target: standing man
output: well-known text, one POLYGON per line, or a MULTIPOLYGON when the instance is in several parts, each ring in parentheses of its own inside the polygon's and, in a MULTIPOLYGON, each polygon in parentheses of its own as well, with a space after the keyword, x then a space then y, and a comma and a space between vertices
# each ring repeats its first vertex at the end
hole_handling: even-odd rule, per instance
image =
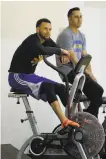
MULTIPOLYGON (((86 41, 85 37, 83 33, 79 31, 79 27, 81 26, 82 22, 82 15, 79 8, 76 7, 69 10, 67 15, 68 17, 69 26, 64 29, 59 35, 57 39, 57 45, 62 48, 68 50, 68 51, 70 54, 70 60, 66 58, 64 58, 64 64, 60 62, 59 57, 60 56, 56 55, 56 61, 57 65, 67 76, 70 83, 72 84, 74 79, 74 73, 73 69, 80 59, 82 55, 86 55, 87 54, 86 45, 86 41)), ((91 101, 89 106, 86 111, 96 116, 97 118, 98 114, 99 108, 101 105, 101 99, 103 92, 103 88, 98 84, 94 75, 91 68, 91 65, 89 65, 85 72, 86 78, 85 84, 83 90, 84 93, 88 98, 91 101)))

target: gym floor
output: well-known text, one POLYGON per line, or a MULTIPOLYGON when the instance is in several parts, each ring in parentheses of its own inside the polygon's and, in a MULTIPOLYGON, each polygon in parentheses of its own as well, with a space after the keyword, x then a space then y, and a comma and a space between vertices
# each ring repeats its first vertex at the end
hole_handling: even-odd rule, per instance
MULTIPOLYGON (((10 144, 2 144, 1 147, 1 159, 16 159, 17 153, 18 153, 18 149, 17 149, 13 146, 10 144)), ((50 156, 52 155, 48 156, 44 156, 34 157, 31 158, 25 155, 25 157, 24 155, 22 159, 38 159, 36 158, 42 159, 46 159, 44 158, 49 159, 73 159, 69 156, 50 156)), ((106 155, 105 154, 102 158, 102 159, 106 159, 106 155)))
MULTIPOLYGON (((13 146, 10 144, 2 144, 1 147, 1 159, 16 159, 17 153, 18 153, 18 149, 17 149, 13 146)), ((22 159, 39 159, 37 158, 42 159, 46 159, 44 158, 49 159, 71 159, 70 156, 65 157, 67 156, 50 156, 52 155, 48 156, 44 156, 34 157, 31 158, 25 155, 22 159)))

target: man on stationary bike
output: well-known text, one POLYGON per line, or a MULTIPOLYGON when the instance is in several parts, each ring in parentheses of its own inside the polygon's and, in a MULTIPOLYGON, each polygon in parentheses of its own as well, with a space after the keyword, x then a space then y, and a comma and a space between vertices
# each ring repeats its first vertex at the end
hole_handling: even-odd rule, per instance
POLYGON ((48 102, 52 107, 52 108, 60 120, 61 123, 63 127, 69 125, 75 126, 79 127, 79 124, 68 119, 66 117, 62 111, 58 100, 56 96, 57 95, 59 96, 64 106, 66 106, 67 100, 66 93, 66 89, 64 85, 51 80, 43 77, 38 76, 33 72, 35 71, 39 61, 43 60, 43 56, 41 55, 50 55, 50 56, 54 54, 61 55, 59 56, 65 55, 69 58, 70 56, 67 50, 62 49, 57 47, 54 41, 50 38, 51 30, 51 22, 47 19, 41 19, 37 21, 36 26, 36 33, 33 34, 27 37, 21 44, 17 49, 14 54, 12 59, 9 71, 9 78, 8 76, 9 85, 13 88, 18 90, 22 90, 23 92, 28 94, 32 96, 37 99, 41 99, 48 102))
MULTIPOLYGON (((66 74, 70 83, 72 84, 75 77, 74 70, 75 65, 77 64, 81 57, 82 56, 87 54, 86 47, 86 40, 84 34, 80 31, 79 30, 80 25, 81 27, 82 21, 82 15, 80 11, 80 8, 76 7, 69 10, 67 15, 68 17, 69 26, 68 26, 61 32, 57 38, 57 45, 67 50, 70 54, 70 59, 66 57, 62 57, 64 61, 64 64, 60 62, 60 58, 57 54, 56 57, 56 61, 58 68, 66 74)), ((89 65, 86 70, 85 73, 86 78, 83 90, 84 94, 87 96, 90 101, 90 104, 86 111, 96 116, 97 118, 98 114, 99 108, 101 106, 102 102, 102 100, 103 88, 98 84, 94 75, 92 72, 91 65, 89 65)), ((64 79, 63 80, 64 82, 64 79)))

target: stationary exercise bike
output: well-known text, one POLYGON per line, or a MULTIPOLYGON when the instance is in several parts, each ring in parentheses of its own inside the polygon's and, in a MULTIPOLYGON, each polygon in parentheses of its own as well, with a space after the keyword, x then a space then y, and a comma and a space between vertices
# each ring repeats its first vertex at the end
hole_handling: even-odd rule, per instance
POLYGON ((28 99, 28 95, 23 93, 21 90, 17 90, 11 89, 11 93, 8 94, 9 97, 17 98, 17 104, 20 104, 19 100, 21 97, 24 103, 28 119, 21 119, 22 124, 25 120, 29 120, 29 121, 33 134, 22 146, 17 156, 17 159, 22 159, 22 157, 26 149, 29 148, 29 153, 34 156, 47 155, 54 155, 55 152, 59 155, 69 155, 76 159, 93 159, 96 157, 95 156, 99 159, 99 155, 98 154, 102 148, 105 140, 105 137, 104 130, 101 124, 99 123, 97 118, 92 115, 88 113, 83 112, 80 103, 83 97, 82 94, 82 90, 85 82, 85 78, 84 71, 87 67, 89 64, 91 60, 91 56, 90 55, 86 55, 81 58, 76 66, 74 71, 76 75, 71 89, 69 92, 69 86, 67 77, 56 67, 47 61, 46 56, 44 56, 44 60, 46 64, 63 75, 66 83, 66 87, 67 95, 68 100, 65 112, 66 116, 70 119, 77 122, 81 125, 80 128, 69 126, 62 128, 60 124, 54 129, 52 133, 40 133, 39 128, 38 130, 37 122, 29 104, 28 99), (53 150, 55 149, 57 151, 50 151, 53 150))
POLYGON ((103 124, 102 124, 104 129, 105 135, 105 142, 102 148, 102 149, 99 154, 100 154, 101 158, 104 159, 106 158, 106 97, 103 97, 102 107, 103 109, 102 113, 105 114, 103 124))
MULTIPOLYGON (((99 154, 101 159, 106 159, 106 98, 104 95, 102 98, 102 103, 100 109, 101 107, 102 111, 101 113, 105 115, 102 116, 104 116, 104 120, 102 124, 103 128, 104 128, 105 136, 105 141, 103 146, 99 154)), ((80 104, 83 103, 84 107, 87 109, 90 104, 90 102, 88 98, 84 95, 82 95, 80 100, 80 104)))

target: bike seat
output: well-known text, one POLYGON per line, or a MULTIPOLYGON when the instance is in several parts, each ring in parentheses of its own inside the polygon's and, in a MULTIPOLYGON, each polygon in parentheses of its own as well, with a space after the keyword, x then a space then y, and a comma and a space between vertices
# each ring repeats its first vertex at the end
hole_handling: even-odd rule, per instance
POLYGON ((102 97, 102 104, 106 104, 106 97, 102 97))
POLYGON ((16 89, 12 88, 11 87, 10 92, 12 92, 16 94, 26 94, 20 89, 16 89))
POLYGON ((86 97, 88 96, 82 95, 81 95, 80 100, 80 102, 88 101, 90 100, 86 97))
MULTIPOLYGON (((80 100, 80 102, 88 101, 90 100, 86 97, 88 96, 82 95, 81 95, 80 100)), ((106 104, 106 97, 102 97, 102 104, 106 104)))

